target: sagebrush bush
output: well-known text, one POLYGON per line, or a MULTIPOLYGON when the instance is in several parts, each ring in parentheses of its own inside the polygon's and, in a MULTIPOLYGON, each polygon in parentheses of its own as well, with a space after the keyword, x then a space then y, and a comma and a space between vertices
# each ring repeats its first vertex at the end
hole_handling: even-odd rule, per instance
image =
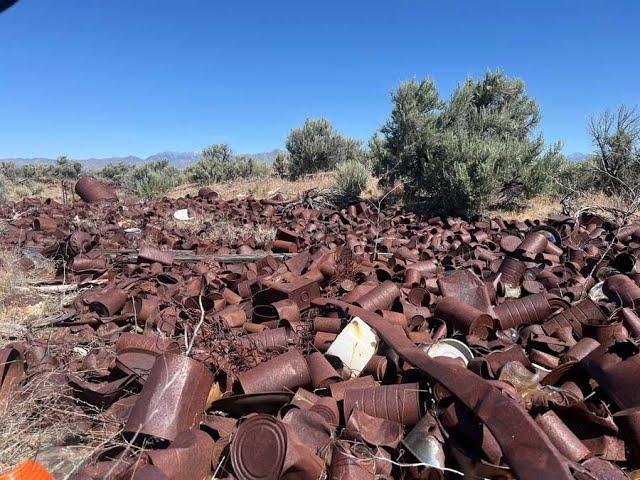
POLYGON ((558 188, 558 193, 563 194, 568 194, 574 192, 579 192, 584 193, 599 190, 597 175, 594 170, 590 158, 582 161, 566 161, 561 164, 554 175, 558 188))
POLYGON ((70 160, 65 156, 61 156, 57 158, 57 159, 55 164, 52 169, 52 176, 53 176, 59 179, 77 179, 81 175, 83 170, 82 165, 79 161, 70 160))
POLYGON ((10 162, 4 162, 2 165, 2 172, 7 179, 38 179, 50 177, 54 177, 55 171, 54 165, 41 163, 28 164, 17 166, 10 162))
POLYGON ((430 80, 404 82, 392 96, 393 106, 391 117, 369 143, 375 174, 390 183, 400 179, 404 184, 405 198, 412 202, 418 201, 432 210, 464 215, 469 215, 496 208, 516 208, 524 206, 527 198, 556 188, 551 176, 563 161, 558 144, 546 149, 542 137, 534 135, 534 129, 541 119, 536 102, 526 95, 524 83, 498 72, 489 72, 479 80, 468 79, 457 87, 449 100, 441 100, 435 84, 430 80))
POLYGON ((18 167, 12 162, 8 162, 0 162, 0 177, 4 177, 4 179, 13 179, 18 177, 18 167))
POLYGON ((334 173, 337 187, 341 194, 350 198, 356 198, 365 190, 369 176, 369 171, 364 164, 357 160, 349 160, 339 164, 336 168, 334 173))
POLYGON ((131 174, 135 167, 132 165, 127 164, 123 162, 113 162, 115 163, 110 163, 104 166, 98 173, 102 177, 122 186, 126 181, 126 180, 131 174))
POLYGON ((0 201, 7 201, 8 199, 7 181, 4 175, 0 173, 0 201))
POLYGON ((158 161, 148 163, 134 167, 129 175, 124 182, 125 189, 131 193, 141 197, 148 198, 156 197, 165 195, 170 189, 181 184, 183 179, 180 171, 176 168, 170 165, 168 160, 163 159, 158 161))
POLYGON ((283 152, 278 152, 273 164, 273 169, 276 174, 281 178, 286 178, 289 173, 289 160, 287 154, 283 152))
POLYGON ((288 172, 293 180, 304 174, 332 170, 340 163, 350 160, 361 160, 364 155, 359 141, 343 136, 333 127, 329 121, 323 118, 317 119, 307 119, 302 127, 293 129, 286 139, 286 147, 289 154, 288 172))
POLYGON ((234 180, 240 178, 246 178, 265 175, 269 174, 269 166, 261 162, 257 162, 254 158, 247 156, 235 156, 227 144, 216 144, 203 150, 201 159, 188 167, 186 171, 186 175, 191 181, 201 185, 204 185, 234 180))
POLYGON ((25 164, 18 166, 11 162, 3 162, 0 165, 0 170, 7 179, 33 179, 54 178, 64 180, 70 180, 78 178, 83 173, 83 168, 81 162, 73 160, 69 160, 66 156, 60 156, 54 164, 40 163, 25 164))

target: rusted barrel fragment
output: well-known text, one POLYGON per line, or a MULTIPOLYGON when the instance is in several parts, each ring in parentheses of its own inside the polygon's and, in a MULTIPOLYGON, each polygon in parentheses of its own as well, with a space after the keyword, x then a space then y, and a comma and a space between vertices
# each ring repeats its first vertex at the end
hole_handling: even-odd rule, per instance
POLYGON ((76 183, 74 188, 76 193, 80 196, 82 200, 88 203, 96 203, 106 201, 117 201, 118 199, 114 191, 105 184, 96 178, 91 176, 82 176, 76 183))

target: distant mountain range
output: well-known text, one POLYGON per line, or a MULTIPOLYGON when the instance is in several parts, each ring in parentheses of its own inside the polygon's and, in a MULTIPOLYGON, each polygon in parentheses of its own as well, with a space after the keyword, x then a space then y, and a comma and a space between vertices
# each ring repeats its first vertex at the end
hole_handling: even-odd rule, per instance
MULTIPOLYGON (((81 161, 86 169, 100 169, 109 163, 122 162, 126 164, 133 165, 164 159, 168 159, 172 165, 178 168, 184 168, 200 159, 201 153, 197 151, 186 152, 170 151, 163 151, 144 158, 136 156, 113 157, 101 158, 75 159, 81 161)), ((1 158, 0 162, 12 162, 18 165, 33 163, 53 163, 56 159, 35 157, 37 158, 1 158)), ((271 151, 252 154, 244 154, 253 158, 257 161, 267 163, 273 163, 277 155, 281 150, 275 149, 271 151)), ((577 152, 566 155, 567 159, 578 162, 586 159, 588 154, 577 152)))
POLYGON ((583 161, 590 155, 580 152, 575 152, 573 153, 565 155, 568 160, 578 162, 583 161))
MULTIPOLYGON (((73 159, 82 162, 85 169, 100 169, 110 163, 122 162, 126 164, 133 165, 164 159, 168 159, 171 164, 179 168, 184 168, 200 159, 202 153, 194 151, 190 152, 163 151, 144 158, 133 156, 79 159, 73 159)), ((37 158, 1 158, 0 162, 11 162, 17 165, 21 165, 33 163, 53 163, 56 159, 35 157, 37 158)), ((272 164, 280 150, 275 149, 271 151, 252 154, 244 154, 253 158, 257 161, 272 164)))

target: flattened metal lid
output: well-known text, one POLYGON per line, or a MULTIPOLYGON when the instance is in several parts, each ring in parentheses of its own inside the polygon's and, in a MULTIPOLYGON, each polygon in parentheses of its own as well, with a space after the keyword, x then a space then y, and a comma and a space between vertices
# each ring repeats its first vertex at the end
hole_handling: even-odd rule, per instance
POLYGON ((281 477, 285 459, 287 443, 286 431, 284 425, 272 416, 262 414, 258 414, 250 417, 242 423, 234 437, 231 447, 231 461, 236 476, 241 480, 277 480, 281 477))

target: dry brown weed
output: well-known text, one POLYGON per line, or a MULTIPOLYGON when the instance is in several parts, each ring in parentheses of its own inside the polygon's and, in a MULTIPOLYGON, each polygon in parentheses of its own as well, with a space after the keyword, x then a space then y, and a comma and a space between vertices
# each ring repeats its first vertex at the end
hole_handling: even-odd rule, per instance
POLYGON ((243 239, 253 236, 258 243, 272 241, 275 237, 276 230, 273 226, 261 224, 240 224, 231 217, 217 218, 211 215, 196 213, 191 220, 179 220, 171 219, 170 224, 176 230, 191 236, 197 236, 204 239, 212 243, 223 243, 230 246, 235 244, 243 239))
POLYGON ((34 267, 26 270, 20 263, 20 256, 13 250, 0 250, 0 347, 12 341, 21 340, 41 329, 46 327, 46 322, 41 321, 46 317, 60 310, 63 299, 58 295, 44 295, 37 292, 35 283, 53 277, 53 263, 42 258, 38 258, 34 267))
MULTIPOLYGON (((314 188, 322 189, 329 188, 334 182, 334 175, 330 172, 323 172, 317 174, 307 175, 295 181, 280 178, 274 175, 270 176, 235 180, 237 181, 208 185, 214 190, 219 193, 223 199, 228 200, 235 198, 243 198, 252 196, 258 199, 267 198, 279 194, 286 198, 293 198, 302 192, 314 188)), ((195 195, 200 187, 194 184, 184 184, 172 190, 168 196, 175 198, 181 197, 187 194, 195 195)))

